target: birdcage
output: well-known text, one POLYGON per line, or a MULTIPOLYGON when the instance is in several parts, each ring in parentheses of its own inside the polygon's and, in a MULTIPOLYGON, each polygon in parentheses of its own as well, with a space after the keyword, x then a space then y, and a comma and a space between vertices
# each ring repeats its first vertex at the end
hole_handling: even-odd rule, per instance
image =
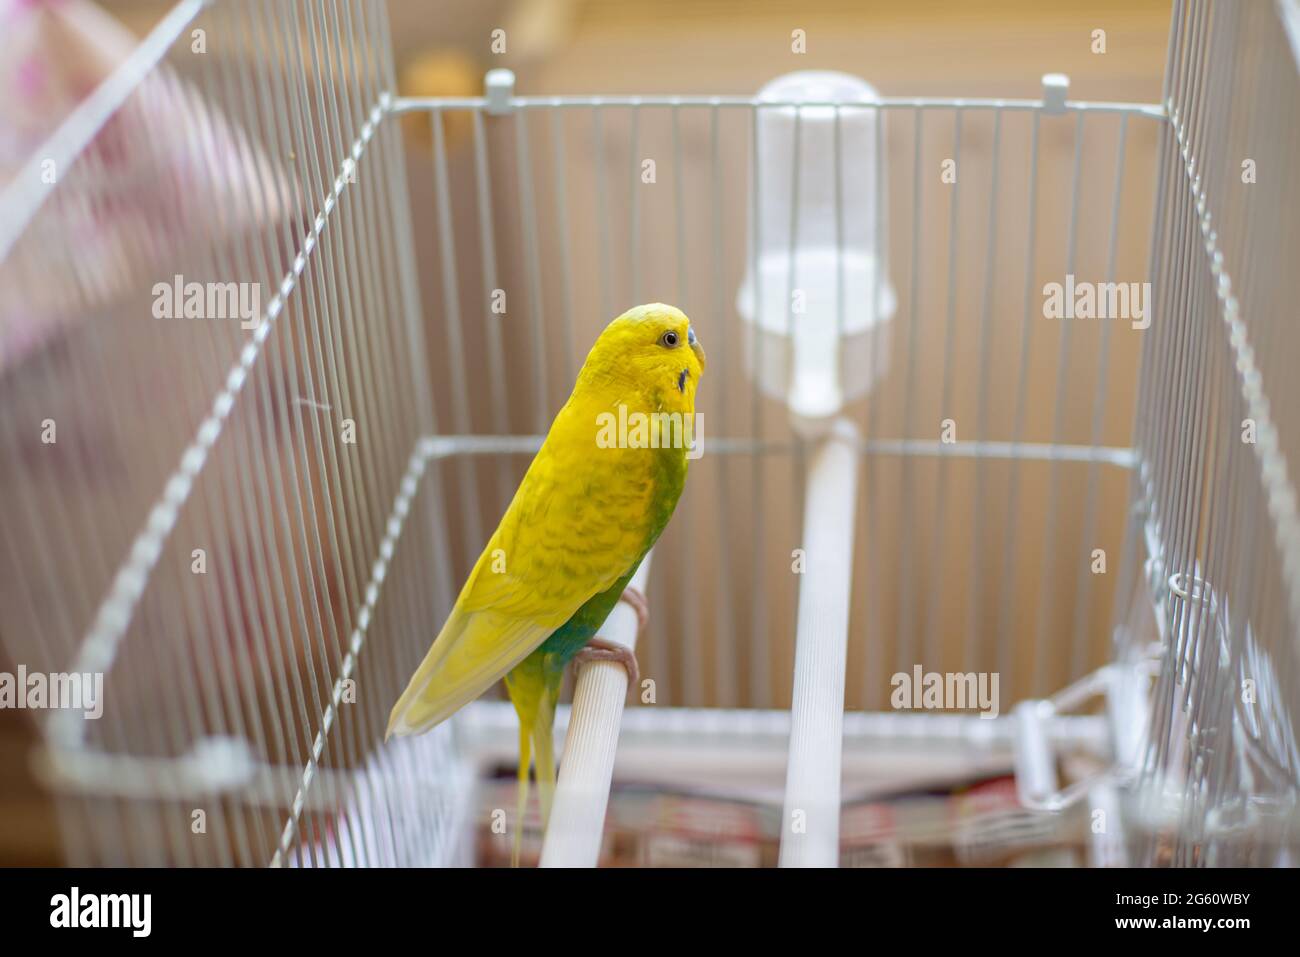
POLYGON ((617 665, 585 665, 557 722, 566 743, 542 864, 596 864, 612 778, 768 798, 782 865, 877 862, 852 800, 887 787, 1014 776, 1014 802, 976 801, 940 824, 967 863, 994 860, 1000 847, 1080 843, 1051 862, 1207 865, 1293 863, 1300 555, 1286 371, 1300 344, 1284 311, 1300 291, 1287 259, 1297 240, 1297 27, 1288 5, 1175 3, 1162 103, 1073 100, 1066 76, 1046 75, 1039 99, 885 97, 856 76, 794 73, 749 96, 526 95, 506 70, 489 73, 481 97, 399 97, 384 4, 352 0, 182 0, 34 155, 3 194, 0 337, 3 651, 15 671, 104 682, 98 706, 42 710, 38 768, 57 798, 66 856, 72 863, 325 866, 470 864, 492 763, 513 760, 514 716, 507 702, 482 699, 424 737, 383 742, 386 714, 438 628, 603 323, 635 302, 673 301, 690 315, 709 355, 690 479, 674 520, 639 574, 653 612, 643 636, 620 608, 606 628, 636 646, 645 681, 631 693, 617 665))

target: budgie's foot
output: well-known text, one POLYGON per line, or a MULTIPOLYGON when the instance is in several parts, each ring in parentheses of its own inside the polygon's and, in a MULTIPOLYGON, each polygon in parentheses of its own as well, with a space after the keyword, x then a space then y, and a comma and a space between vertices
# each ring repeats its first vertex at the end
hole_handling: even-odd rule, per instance
POLYGON ((622 664, 627 672, 630 686, 635 687, 639 685, 639 669, 636 657, 632 651, 623 645, 607 641, 599 637, 594 637, 588 641, 587 645, 577 653, 574 660, 579 663, 594 661, 614 661, 622 664))
MULTIPOLYGON (((607 641, 597 636, 588 641, 587 645, 574 657, 576 662, 597 661, 615 661, 622 664, 627 672, 630 686, 639 687, 639 668, 637 660, 633 652, 623 645, 607 641)), ((636 612, 638 620, 638 637, 643 633, 647 624, 649 615, 648 603, 644 594, 639 589, 628 586, 619 599, 625 602, 636 612)))

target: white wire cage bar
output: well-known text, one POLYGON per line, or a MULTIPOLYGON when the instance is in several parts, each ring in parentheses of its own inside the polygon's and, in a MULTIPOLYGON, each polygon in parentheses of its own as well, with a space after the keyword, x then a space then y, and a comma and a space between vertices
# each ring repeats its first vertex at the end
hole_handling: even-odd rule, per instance
POLYGON ((1132 817, 1146 825, 1133 855, 1138 862, 1196 866, 1295 865, 1297 649, 1300 628, 1300 529, 1297 525, 1293 464, 1300 432, 1286 411, 1297 405, 1289 358, 1296 354, 1295 271, 1285 267, 1295 243, 1300 193, 1288 175, 1255 182, 1255 166, 1293 167, 1299 144, 1297 95, 1300 42, 1294 4, 1222 5, 1179 3, 1174 10, 1164 96, 1169 120, 1162 131, 1160 188, 1152 263, 1157 309, 1144 357, 1136 443, 1141 465, 1133 474, 1133 525, 1129 536, 1143 565, 1126 583, 1138 593, 1120 601, 1118 654, 1131 659, 1148 653, 1154 604, 1159 671, 1151 699, 1151 721, 1137 760, 1132 817))
MULTIPOLYGON (((649 575, 653 617, 639 653, 656 705, 628 710, 629 725, 670 729, 708 709, 731 709, 733 741, 763 732, 792 696, 808 444, 762 387, 774 342, 743 324, 733 303, 746 270, 759 278, 761 111, 817 107, 739 97, 519 97, 498 78, 483 98, 396 98, 384 5, 352 0, 182 3, 48 145, 60 173, 54 185, 13 185, 4 196, 5 343, 34 315, 48 325, 0 380, 0 484, 7 502, 0 582, 6 653, 35 671, 104 671, 108 693, 101 721, 58 712, 45 726, 47 775, 60 790, 68 856, 79 863, 335 865, 464 863, 490 702, 423 738, 381 745, 385 714, 430 640, 602 324, 630 304, 659 298, 689 312, 710 356, 701 394, 705 447, 649 575), (154 283, 173 277, 265 289, 257 323, 154 318, 154 283), (191 54, 192 29, 225 38, 202 58, 191 54), (71 241, 86 220, 100 226, 89 253, 71 241), (58 442, 37 442, 45 421, 57 424, 58 442)), ((1061 713, 1101 687, 1140 863, 1276 862, 1286 854, 1294 791, 1295 506, 1286 464, 1298 434, 1273 414, 1288 387, 1279 370, 1298 344, 1278 316, 1291 283, 1282 257, 1294 239, 1295 187, 1272 180, 1249 205, 1227 195, 1236 142, 1285 169, 1297 129, 1231 110, 1215 69, 1294 113, 1294 67, 1270 12, 1176 6, 1165 104, 1069 101, 1054 82, 1039 100, 886 98, 854 108, 875 112, 876 235, 888 237, 877 279, 898 289, 897 315, 870 332, 870 356, 888 355, 889 375, 843 412, 858 434, 844 688, 847 762, 863 741, 903 738, 951 765, 953 743, 1050 769, 1052 750, 1096 741, 1098 717, 1076 738, 1061 713), (916 669, 999 675, 1001 720, 862 714, 890 709, 891 676, 916 669), (1046 318, 1044 285, 1073 277, 1104 283, 1153 281, 1148 322, 1046 318), (1260 441, 1238 449, 1220 428, 1253 415, 1260 441), (1242 669, 1258 676, 1254 710, 1231 706, 1242 669), (1268 56, 1239 55, 1268 36, 1268 56)), ((837 185, 868 159, 837 152, 837 185)), ((1033 793, 1051 807, 1054 770, 1033 793)))

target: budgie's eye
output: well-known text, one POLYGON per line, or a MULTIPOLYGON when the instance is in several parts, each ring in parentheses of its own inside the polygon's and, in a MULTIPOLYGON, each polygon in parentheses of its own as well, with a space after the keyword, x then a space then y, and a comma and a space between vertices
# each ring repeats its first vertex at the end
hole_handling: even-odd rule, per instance
POLYGON ((679 336, 677 332, 670 330, 662 334, 660 341, 664 346, 671 348, 677 346, 679 341, 679 336))

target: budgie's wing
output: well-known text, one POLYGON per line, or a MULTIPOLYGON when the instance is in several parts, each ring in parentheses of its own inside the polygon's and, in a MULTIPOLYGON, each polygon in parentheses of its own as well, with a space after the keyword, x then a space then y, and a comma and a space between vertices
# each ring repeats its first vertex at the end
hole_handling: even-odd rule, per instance
POLYGON ((419 733, 439 723, 487 689, 546 639, 554 626, 488 609, 470 612, 462 610, 458 603, 391 713, 388 733, 398 735, 419 733))
POLYGON ((598 491, 607 484, 593 480, 589 443, 555 441, 555 429, 529 469, 515 497, 467 581, 449 618, 390 715, 389 734, 414 734, 432 727, 487 690, 569 619, 587 600, 613 585, 643 555, 647 533, 637 522, 609 521, 624 501, 610 501, 598 491))

